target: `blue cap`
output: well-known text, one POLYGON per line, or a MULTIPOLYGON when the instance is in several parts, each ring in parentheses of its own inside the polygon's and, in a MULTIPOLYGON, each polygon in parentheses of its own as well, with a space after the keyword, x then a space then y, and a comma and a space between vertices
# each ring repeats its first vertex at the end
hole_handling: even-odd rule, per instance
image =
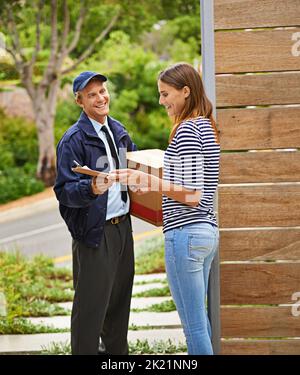
POLYGON ((73 91, 74 95, 75 93, 84 89, 92 78, 96 77, 103 82, 107 81, 107 77, 104 76, 104 75, 94 72, 89 71, 85 71, 81 73, 73 80, 73 91))

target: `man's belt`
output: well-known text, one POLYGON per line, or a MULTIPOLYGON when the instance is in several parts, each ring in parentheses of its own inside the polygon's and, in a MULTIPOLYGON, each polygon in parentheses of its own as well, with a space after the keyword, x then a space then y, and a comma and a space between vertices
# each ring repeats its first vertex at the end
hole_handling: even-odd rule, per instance
POLYGON ((128 215, 129 214, 126 214, 121 216, 110 218, 112 219, 106 220, 106 224, 111 224, 115 225, 120 223, 126 219, 128 215))

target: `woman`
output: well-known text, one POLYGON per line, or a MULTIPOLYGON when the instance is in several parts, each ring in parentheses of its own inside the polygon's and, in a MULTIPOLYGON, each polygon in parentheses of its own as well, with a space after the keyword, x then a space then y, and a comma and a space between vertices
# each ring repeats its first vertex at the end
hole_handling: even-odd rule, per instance
POLYGON ((213 354, 211 339, 211 329, 206 310, 206 300, 209 274, 212 261, 218 246, 219 233, 217 223, 213 208, 213 198, 218 182, 220 148, 215 123, 212 114, 212 106, 205 94, 200 74, 191 65, 184 63, 178 63, 161 72, 158 78, 158 87, 160 96, 159 103, 164 106, 173 123, 173 127, 170 134, 169 145, 165 153, 163 179, 138 171, 128 169, 115 172, 123 184, 133 185, 142 191, 149 188, 154 190, 158 188, 163 195, 163 228, 165 239, 165 256, 167 277, 172 295, 184 329, 189 354, 213 354))

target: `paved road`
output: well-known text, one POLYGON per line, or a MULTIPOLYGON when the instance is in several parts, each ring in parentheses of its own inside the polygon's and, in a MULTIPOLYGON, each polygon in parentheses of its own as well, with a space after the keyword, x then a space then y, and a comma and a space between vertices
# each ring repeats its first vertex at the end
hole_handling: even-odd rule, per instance
MULTIPOLYGON (((54 258, 66 259, 71 253, 71 240, 70 235, 66 227, 59 214, 57 204, 55 200, 50 199, 47 204, 32 205, 25 208, 6 219, 3 213, 0 222, 0 248, 9 251, 18 249, 23 253, 30 257, 42 253, 54 258)), ((136 240, 141 240, 151 235, 159 232, 159 228, 133 217, 133 232, 136 240)))

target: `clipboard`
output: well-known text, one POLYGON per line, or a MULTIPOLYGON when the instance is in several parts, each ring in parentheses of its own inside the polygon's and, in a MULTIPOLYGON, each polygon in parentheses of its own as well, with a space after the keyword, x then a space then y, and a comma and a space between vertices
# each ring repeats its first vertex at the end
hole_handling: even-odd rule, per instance
MULTIPOLYGON (((86 166, 82 166, 75 160, 73 160, 75 166, 71 168, 73 172, 88 175, 94 177, 99 177, 99 176, 103 178, 105 183, 108 181, 108 173, 102 172, 95 170, 93 170, 86 166)), ((118 180, 117 178, 115 182, 119 181, 118 180)))
POLYGON ((94 170, 91 169, 87 167, 81 167, 77 166, 72 168, 71 168, 73 172, 78 173, 79 173, 91 176, 96 177, 100 176, 104 178, 102 179, 107 179, 108 174, 106 173, 94 170))

